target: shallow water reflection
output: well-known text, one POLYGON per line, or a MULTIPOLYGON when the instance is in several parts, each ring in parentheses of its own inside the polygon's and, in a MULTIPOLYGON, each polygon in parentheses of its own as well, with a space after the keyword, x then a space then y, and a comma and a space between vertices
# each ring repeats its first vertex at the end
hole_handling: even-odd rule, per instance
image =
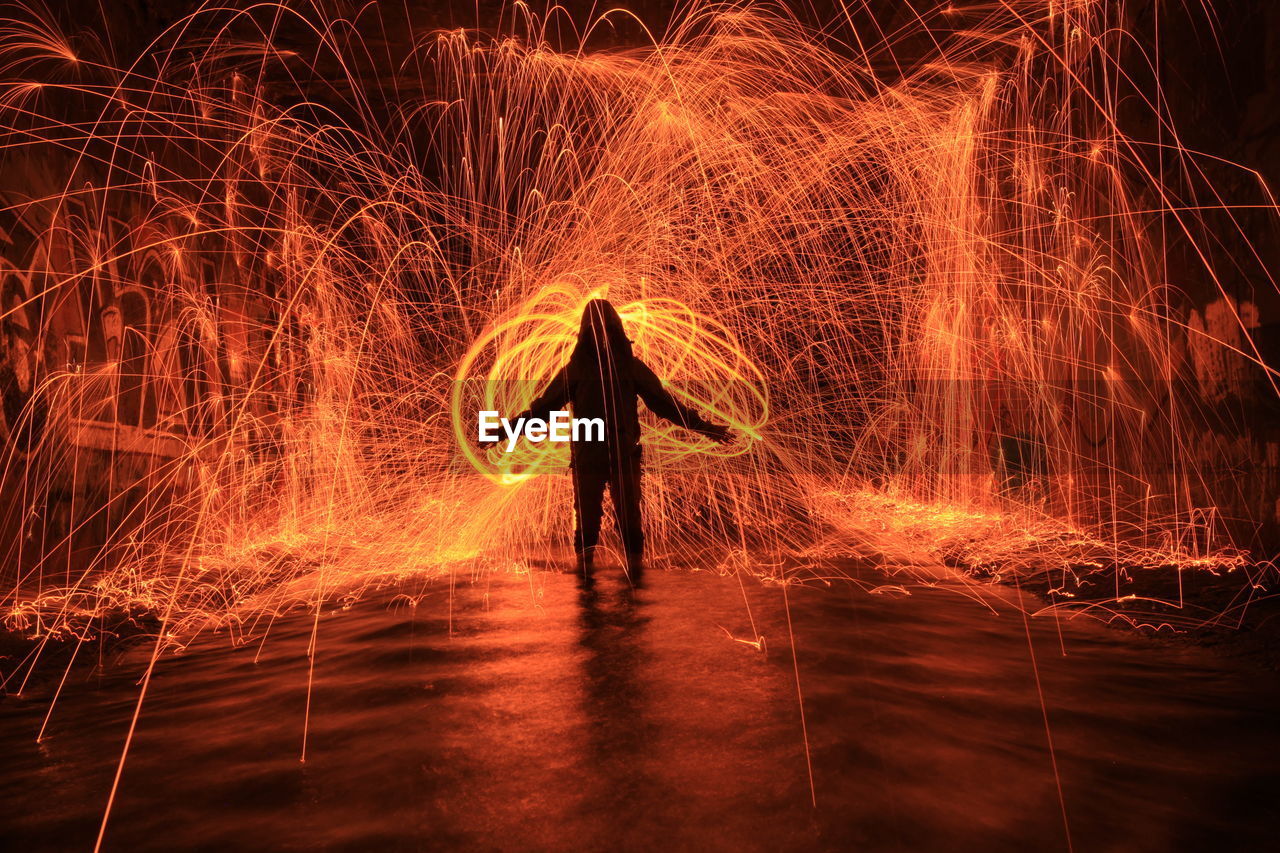
MULTIPOLYGON (((569 574, 539 573, 433 586, 416 609, 374 600, 320 617, 305 765, 300 763, 312 618, 305 614, 277 621, 265 643, 232 649, 214 637, 160 663, 150 688, 108 832, 106 849, 562 849, 566 848, 991 850, 1066 849, 1062 815, 1023 619, 1010 607, 997 616, 945 588, 899 597, 870 595, 857 585, 788 590, 817 807, 813 804, 782 588, 704 573, 650 572, 638 589, 607 569, 588 587, 569 574)), ((1274 677, 1188 647, 1163 644, 1086 623, 1059 625, 1034 619, 1030 631, 1076 850, 1258 849, 1269 845, 1280 788, 1280 694, 1274 677)), ((16 849, 90 849, 137 696, 136 669, 128 660, 101 677, 74 676, 54 711, 44 744, 33 742, 49 700, 40 693, 0 702, 0 738, 9 760, 0 795, 0 824, 16 849)))

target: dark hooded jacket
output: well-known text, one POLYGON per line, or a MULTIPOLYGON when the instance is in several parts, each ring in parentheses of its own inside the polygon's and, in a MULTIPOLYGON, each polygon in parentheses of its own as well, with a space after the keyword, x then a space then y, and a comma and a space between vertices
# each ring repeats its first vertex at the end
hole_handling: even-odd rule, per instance
POLYGON ((571 404, 574 418, 602 418, 605 426, 605 442, 575 442, 573 448, 575 464, 581 460, 620 459, 638 452, 640 432, 636 398, 643 399, 647 407, 656 414, 680 426, 713 437, 723 435, 726 429, 705 420, 695 411, 673 397, 650 368, 634 355, 617 311, 606 299, 589 301, 583 314, 578 340, 567 364, 552 379, 545 390, 522 416, 546 419, 550 413, 571 404))

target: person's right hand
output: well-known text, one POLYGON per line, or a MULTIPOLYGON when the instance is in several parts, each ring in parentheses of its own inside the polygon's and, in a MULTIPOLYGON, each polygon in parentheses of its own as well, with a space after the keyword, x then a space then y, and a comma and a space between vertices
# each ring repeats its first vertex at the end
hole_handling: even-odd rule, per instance
POLYGON ((499 444, 501 440, 489 441, 485 441, 480 439, 477 433, 473 433, 470 437, 470 444, 473 449, 482 454, 493 448, 499 444))
POLYGON ((736 440, 736 435, 728 426, 722 425, 716 425, 714 429, 703 433, 707 438, 720 445, 729 444, 736 440))

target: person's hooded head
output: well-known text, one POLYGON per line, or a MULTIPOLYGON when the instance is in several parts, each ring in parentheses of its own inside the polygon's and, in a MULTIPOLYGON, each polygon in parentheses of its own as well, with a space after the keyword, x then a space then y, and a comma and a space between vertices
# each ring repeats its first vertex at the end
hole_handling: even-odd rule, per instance
POLYGON ((612 304, 606 299, 594 299, 588 302, 583 312, 578 339, 571 357, 571 363, 582 369, 596 369, 606 368, 613 372, 620 365, 626 364, 632 356, 631 342, 626 336, 620 316, 612 304))

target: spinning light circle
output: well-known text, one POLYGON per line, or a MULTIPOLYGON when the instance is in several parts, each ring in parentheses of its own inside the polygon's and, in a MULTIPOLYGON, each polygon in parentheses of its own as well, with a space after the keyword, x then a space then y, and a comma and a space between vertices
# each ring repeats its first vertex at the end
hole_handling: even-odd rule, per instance
MULTIPOLYGON (((577 338, 582 310, 591 299, 604 297, 604 289, 585 293, 558 284, 545 289, 493 323, 471 346, 457 368, 451 399, 451 412, 454 434, 464 455, 479 472, 496 482, 509 486, 569 464, 569 445, 562 443, 533 443, 523 440, 509 453, 502 444, 484 450, 476 446, 477 411, 490 410, 511 418, 526 408, 567 361, 577 338)), ((663 465, 701 454, 724 456, 740 455, 761 436, 770 411, 764 375, 725 326, 674 298, 643 298, 617 306, 636 355, 668 383, 670 392, 714 421, 726 423, 746 440, 720 446, 667 422, 647 423, 641 438, 651 465, 663 465)))

